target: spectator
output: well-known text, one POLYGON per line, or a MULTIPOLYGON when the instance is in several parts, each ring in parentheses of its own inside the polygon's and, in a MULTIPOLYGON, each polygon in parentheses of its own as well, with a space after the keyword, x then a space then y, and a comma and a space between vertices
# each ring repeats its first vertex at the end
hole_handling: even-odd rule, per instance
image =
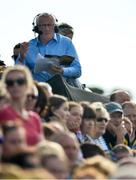
POLYGON ((104 137, 107 143, 110 147, 111 148, 117 144, 124 144, 129 145, 129 136, 127 131, 123 123, 123 119, 124 113, 123 115, 123 110, 120 104, 115 102, 110 102, 106 104, 105 105, 105 106, 110 115, 110 120, 107 127, 106 132, 104 135, 104 137))
POLYGON ((62 23, 58 25, 58 27, 59 33, 70 38, 71 40, 73 38, 74 32, 73 27, 66 23, 62 23))
POLYGON ((53 95, 52 89, 51 85, 45 82, 39 82, 38 85, 39 83, 39 87, 40 85, 43 89, 46 95, 47 99, 53 95))
POLYGON ((104 151, 100 148, 101 147, 95 144, 93 144, 86 142, 87 143, 82 143, 80 146, 84 159, 85 158, 94 157, 92 156, 100 155, 105 157, 106 156, 104 151))
POLYGON ((84 142, 84 137, 81 131, 81 128, 80 127, 82 122, 83 108, 80 104, 74 101, 70 101, 69 104, 69 110, 70 114, 68 119, 67 120, 67 126, 70 131, 74 133, 75 133, 76 136, 79 142, 82 143, 84 142))
POLYGON ((70 168, 72 172, 73 170, 73 168, 82 161, 82 158, 79 144, 75 135, 76 134, 74 134, 70 132, 61 132, 63 133, 58 133, 53 135, 51 139, 53 141, 58 143, 63 147, 66 154, 69 160, 70 168))
POLYGON ((56 121, 60 123, 65 129, 66 130, 68 130, 66 124, 66 120, 68 119, 69 115, 69 108, 68 101, 66 97, 59 95, 55 94, 53 95, 49 98, 47 107, 47 111, 45 119, 46 122, 56 121))
POLYGON ((113 91, 110 95, 110 101, 116 102, 120 104, 124 103, 126 101, 130 101, 132 98, 129 92, 125 90, 118 89, 118 90, 113 91))
POLYGON ((87 158, 86 160, 81 163, 79 167, 81 173, 85 168, 85 166, 88 170, 89 168, 91 172, 92 169, 95 169, 96 171, 96 177, 93 172, 93 179, 98 179, 99 175, 97 178, 97 172, 101 173, 103 176, 107 176, 103 179, 108 179, 108 176, 115 172, 116 168, 117 168, 115 163, 108 159, 102 156, 98 155, 90 158, 87 158))
POLYGON ((39 93, 38 95, 38 90, 36 86, 34 84, 32 88, 28 90, 27 95, 25 107, 28 111, 32 110, 30 111, 34 111, 34 109, 36 105, 38 97, 39 93))
POLYGON ((20 122, 22 124, 26 131, 26 136, 28 145, 34 145, 38 143, 43 137, 42 125, 41 122, 40 117, 36 113, 31 111, 27 111, 25 108, 25 104, 27 95, 27 91, 33 87, 33 82, 31 74, 27 67, 19 65, 17 65, 12 67, 8 67, 4 72, 2 78, 2 87, 5 88, 6 92, 10 94, 10 103, 0 109, 0 124, 4 123, 8 121, 20 122))
POLYGON ((84 179, 84 180, 86 179, 91 180, 93 179, 98 180, 102 179, 106 180, 107 178, 103 173, 99 172, 100 171, 96 169, 98 168, 90 167, 89 167, 85 165, 81 166, 80 168, 80 166, 76 168, 74 172, 73 173, 73 177, 72 175, 73 179, 84 179))
POLYGON ((58 122, 56 121, 52 121, 50 122, 43 122, 43 128, 44 136, 46 140, 51 140, 49 139, 53 136, 52 135, 62 132, 66 132, 65 131, 64 127, 58 122))
POLYGON ((4 61, 0 60, 0 79, 2 75, 2 74, 6 67, 6 65, 4 61))
POLYGON ((114 160, 118 161, 125 158, 133 157, 133 151, 131 150, 132 149, 127 146, 128 145, 121 144, 119 144, 115 146, 112 148, 112 152, 114 155, 115 160, 114 158, 114 160))
POLYGON ((104 134, 109 121, 109 114, 105 108, 102 103, 98 102, 95 102, 91 104, 91 106, 95 112, 96 114, 96 118, 93 128, 90 129, 89 138, 91 143, 95 144, 101 147, 105 152, 106 153, 108 154, 109 152, 109 147, 104 138, 103 137, 104 134))
POLYGON ((51 173, 58 179, 67 179, 69 175, 69 169, 68 160, 63 148, 62 148, 60 144, 54 142, 48 141, 44 142, 44 141, 38 144, 38 151, 40 156, 42 167, 49 171, 51 173))
POLYGON ((20 53, 20 54, 17 60, 17 63, 21 63, 26 65, 27 66, 28 66, 32 73, 34 80, 36 80, 42 82, 48 81, 50 79, 56 74, 60 74, 61 75, 65 78, 68 83, 74 86, 79 87, 81 86, 78 80, 77 82, 77 80, 81 75, 81 67, 79 59, 74 46, 71 40, 63 36, 58 33, 56 33, 56 18, 52 15, 47 13, 43 13, 38 15, 34 18, 33 26, 34 24, 33 31, 37 33, 38 33, 38 37, 29 41, 30 42, 25 42, 21 44, 20 53), (71 65, 59 65, 53 64, 49 67, 52 73, 46 72, 48 71, 36 72, 34 70, 35 66, 39 53, 41 57, 49 56, 59 56, 59 57, 64 55, 69 56, 74 58, 74 60, 69 64, 71 65))
POLYGON ((26 139, 26 134, 25 129, 18 123, 16 123, 12 121, 10 122, 8 122, 2 125, 2 130, 4 138, 3 147, 3 156, 2 154, 3 160, 4 160, 16 153, 18 149, 23 148, 27 146, 26 139))
POLYGON ((123 120, 123 125, 126 129, 128 133, 129 137, 129 141, 131 139, 133 131, 133 124, 128 117, 123 117, 122 122, 123 120))
POLYGON ((20 52, 20 48, 21 44, 19 43, 15 45, 13 49, 13 55, 11 56, 13 59, 15 63, 16 61, 16 60, 20 52))
POLYGON ((84 102, 82 102, 80 103, 83 108, 83 114, 82 119, 81 126, 80 126, 82 134, 83 134, 84 142, 90 142, 89 135, 90 132, 94 126, 96 119, 96 114, 92 107, 90 105, 84 102))
POLYGON ((43 118, 45 111, 47 103, 47 97, 44 91, 43 87, 40 86, 38 82, 37 84, 36 80, 34 83, 38 91, 38 96, 37 101, 35 105, 34 111, 38 113, 39 114, 41 118, 43 118))
POLYGON ((122 106, 124 114, 125 117, 129 118, 132 123, 133 128, 132 133, 130 139, 130 147, 134 148, 135 150, 136 148, 136 103, 131 101, 127 101, 123 103, 122 106))

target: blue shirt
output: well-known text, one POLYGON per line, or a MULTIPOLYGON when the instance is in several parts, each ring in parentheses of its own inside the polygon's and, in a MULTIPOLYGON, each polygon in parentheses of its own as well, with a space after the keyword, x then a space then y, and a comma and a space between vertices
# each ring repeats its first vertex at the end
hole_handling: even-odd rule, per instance
MULTIPOLYGON (((59 34, 54 34, 54 36, 47 44, 43 44, 36 38, 29 41, 29 48, 25 59, 23 64, 27 66, 30 70, 32 73, 34 80, 42 82, 44 82, 50 79, 53 75, 48 73, 44 71, 36 73, 34 71, 34 67, 36 62, 36 58, 39 53, 43 56, 48 55, 56 55, 58 56, 67 55, 71 56, 75 58, 69 66, 63 67, 63 77, 67 79, 70 78, 79 78, 81 75, 81 66, 74 46, 71 40, 68 38, 59 34)), ((19 57, 16 62, 17 65, 19 62, 19 57)))

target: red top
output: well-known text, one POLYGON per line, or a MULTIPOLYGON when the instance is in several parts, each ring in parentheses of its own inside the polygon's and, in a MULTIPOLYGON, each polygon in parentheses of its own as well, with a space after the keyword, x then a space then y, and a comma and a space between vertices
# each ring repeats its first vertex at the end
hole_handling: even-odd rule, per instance
POLYGON ((29 145, 36 145, 39 141, 42 135, 42 123, 38 114, 32 111, 29 111, 28 113, 28 117, 29 118, 25 119, 18 114, 9 104, 8 106, 4 106, 1 110, 0 108, 0 124, 1 124, 8 121, 14 121, 18 122, 17 121, 21 122, 26 131, 26 136, 28 146, 29 145))

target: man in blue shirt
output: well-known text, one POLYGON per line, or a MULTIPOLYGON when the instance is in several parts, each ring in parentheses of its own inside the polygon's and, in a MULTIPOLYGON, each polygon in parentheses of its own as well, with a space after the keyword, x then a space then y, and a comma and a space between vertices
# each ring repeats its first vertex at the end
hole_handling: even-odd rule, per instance
POLYGON ((35 18, 36 22, 34 25, 33 32, 34 30, 37 34, 38 32, 38 37, 29 41, 30 42, 25 42, 21 44, 20 53, 19 57, 17 59, 16 64, 21 63, 27 66, 31 70, 34 80, 36 80, 42 82, 48 81, 50 79, 56 74, 61 74, 70 84, 78 87, 80 82, 76 80, 81 76, 81 65, 78 58, 75 48, 71 40, 68 38, 60 34, 55 32, 56 30, 56 20, 53 15, 47 13, 43 13, 38 15, 35 18), (74 60, 68 65, 60 65, 52 64, 50 68, 52 69, 53 74, 49 74, 51 73, 45 71, 37 72, 34 71, 35 66, 37 59, 38 54, 39 54, 44 57, 47 55, 63 56, 64 55, 70 56, 74 57, 74 60))

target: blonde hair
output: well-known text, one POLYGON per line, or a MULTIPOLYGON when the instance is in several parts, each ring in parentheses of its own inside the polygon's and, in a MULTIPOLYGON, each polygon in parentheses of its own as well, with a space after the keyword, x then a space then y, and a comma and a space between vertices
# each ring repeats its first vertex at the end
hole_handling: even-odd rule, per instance
POLYGON ((110 119, 108 111, 105 109, 104 105, 100 102, 95 102, 91 104, 91 106, 94 110, 96 113, 97 118, 102 117, 104 117, 109 120, 110 119))
POLYGON ((104 173, 99 172, 99 170, 97 168, 93 167, 89 167, 85 166, 81 167, 80 166, 78 167, 74 170, 72 178, 75 179, 83 179, 87 177, 87 178, 92 179, 92 178, 95 179, 107 179, 106 175, 102 174, 104 173))
POLYGON ((74 101, 70 101, 68 102, 69 106, 69 110, 70 110, 75 107, 79 107, 79 108, 83 109, 83 108, 80 103, 74 101))
POLYGON ((54 180, 56 179, 50 172, 45 169, 41 168, 35 169, 29 169, 29 171, 24 170, 18 166, 10 163, 5 163, 7 164, 1 164, 0 175, 0 179, 7 180, 5 179, 10 179, 29 180, 35 179, 37 180, 50 179, 54 180))
POLYGON ((9 73, 12 72, 16 72, 14 71, 21 72, 25 75, 23 76, 25 76, 28 88, 32 88, 33 86, 33 79, 30 71, 26 66, 20 65, 16 65, 14 66, 10 66, 5 69, 2 75, 1 80, 2 86, 5 87, 6 86, 5 82, 9 73))
POLYGON ((44 90, 50 92, 48 93, 52 93, 52 89, 51 85, 45 82, 38 82, 38 83, 44 90))
POLYGON ((4 97, 5 99, 9 99, 10 97, 10 96, 7 92, 5 88, 4 88, 2 83, 0 81, 0 97, 4 97))
POLYGON ((38 153, 41 157, 47 156, 51 156, 53 155, 59 158, 59 159, 67 161, 67 157, 64 150, 61 145, 55 142, 49 141, 42 141, 37 145, 37 149, 38 153))
POLYGON ((113 162, 107 158, 104 157, 99 155, 96 155, 96 156, 89 158, 86 159, 82 162, 81 167, 95 168, 104 175, 107 176, 108 176, 113 173, 114 173, 117 168, 117 165, 113 162))

